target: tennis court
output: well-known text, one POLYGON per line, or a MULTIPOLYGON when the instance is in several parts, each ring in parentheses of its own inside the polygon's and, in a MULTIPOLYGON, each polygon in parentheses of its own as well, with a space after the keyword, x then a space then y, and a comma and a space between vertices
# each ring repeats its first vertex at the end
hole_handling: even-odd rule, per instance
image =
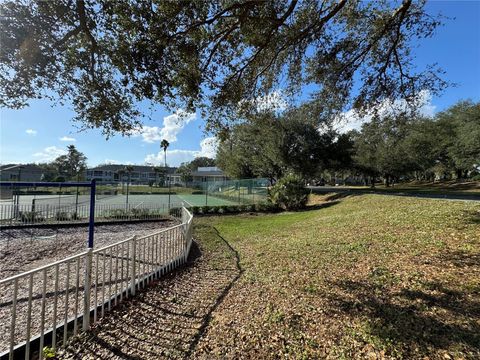
MULTIPOLYGON (((239 204, 234 201, 204 194, 147 194, 109 195, 97 194, 95 202, 95 216, 118 219, 141 218, 149 219, 170 213, 170 209, 182 207, 234 205, 239 204)), ((2 222, 18 219, 24 223, 34 223, 54 218, 58 221, 88 219, 91 199, 89 195, 80 194, 78 195, 19 195, 17 202, 3 200, 0 205, 0 218, 2 222)))
MULTIPOLYGON (((144 204, 171 205, 171 207, 181 206, 184 201, 187 206, 210 206, 233 205, 238 204, 237 202, 217 197, 214 195, 192 194, 137 194, 131 195, 104 195, 96 195, 96 204, 122 205, 127 203, 132 206, 144 204)), ((54 207, 58 207, 71 206, 77 204, 81 205, 88 204, 90 200, 89 195, 55 195, 43 195, 39 196, 29 195, 19 195, 19 205, 48 205, 54 207)), ((13 201, 7 201, 3 200, 1 204, 9 204, 13 201)))

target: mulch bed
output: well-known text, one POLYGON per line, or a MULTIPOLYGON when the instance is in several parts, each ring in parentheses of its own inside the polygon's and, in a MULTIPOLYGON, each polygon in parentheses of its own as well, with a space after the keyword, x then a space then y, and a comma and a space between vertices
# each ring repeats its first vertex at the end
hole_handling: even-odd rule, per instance
MULTIPOLYGON (((5 228, 0 230, 0 280, 47 264, 86 250, 88 239, 88 226, 77 227, 51 228, 43 227, 24 229, 5 228)), ((176 225, 176 221, 162 221, 160 222, 152 222, 129 224, 117 224, 99 225, 95 226, 94 247, 98 248, 124 240, 134 235, 141 236, 149 234, 162 229, 176 225)))

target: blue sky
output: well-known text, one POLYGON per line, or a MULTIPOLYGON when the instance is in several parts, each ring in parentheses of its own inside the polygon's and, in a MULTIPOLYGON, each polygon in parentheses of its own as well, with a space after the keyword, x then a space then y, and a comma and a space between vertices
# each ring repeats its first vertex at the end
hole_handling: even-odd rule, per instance
MULTIPOLYGON (((146 162, 159 163, 164 158, 159 151, 159 141, 165 136, 171 143, 168 154, 168 163, 172 166, 178 165, 183 161, 188 161, 199 155, 214 156, 213 141, 203 132, 204 122, 198 114, 171 113, 157 106, 152 120, 145 123, 144 133, 129 138, 118 135, 106 140, 99 130, 88 130, 80 132, 71 120, 74 116, 72 110, 67 107, 54 106, 48 100, 36 100, 31 102, 29 107, 20 110, 0 109, 0 163, 20 163, 49 161, 60 155, 69 144, 73 144, 86 155, 90 166, 105 162, 142 164, 146 162)), ((458 85, 446 90, 441 96, 428 99, 425 108, 431 113, 442 110, 462 99, 470 99, 480 102, 480 1, 430 1, 427 5, 427 11, 433 14, 441 13, 451 18, 442 27, 438 28, 433 38, 424 40, 416 50, 416 66, 422 69, 428 64, 436 63, 446 71, 445 79, 458 85)))

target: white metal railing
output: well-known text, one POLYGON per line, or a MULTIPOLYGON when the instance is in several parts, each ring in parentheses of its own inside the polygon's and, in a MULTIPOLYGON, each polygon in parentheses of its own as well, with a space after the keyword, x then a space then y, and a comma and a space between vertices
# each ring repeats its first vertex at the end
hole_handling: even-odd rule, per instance
POLYGON ((183 263, 187 260, 192 241, 192 226, 193 216, 187 209, 181 208, 181 224, 141 237, 134 237, 97 249, 91 249, 59 261, 4 279, 0 281, 0 335, 0 349, 1 357, 12 359, 23 355, 27 360, 36 354, 42 360, 44 346, 50 347, 54 350, 61 344, 65 344, 69 337, 77 334, 80 329, 86 330, 114 306, 125 298, 135 295, 136 291, 183 263))

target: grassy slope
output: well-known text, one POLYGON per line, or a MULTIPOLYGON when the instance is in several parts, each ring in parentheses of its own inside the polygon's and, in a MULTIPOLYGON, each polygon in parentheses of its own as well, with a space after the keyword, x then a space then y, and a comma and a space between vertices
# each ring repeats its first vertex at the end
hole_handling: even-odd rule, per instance
MULTIPOLYGON (((327 202, 324 208, 307 212, 197 219, 196 235, 202 244, 217 236, 212 226, 239 252, 244 273, 214 314, 207 332, 197 346, 197 357, 276 357, 284 353, 296 358, 330 357, 335 358, 421 358, 425 355, 433 358, 476 358, 480 353, 480 205, 472 203, 364 195, 327 202)), ((326 199, 316 196, 316 201, 320 204, 326 199)))
MULTIPOLYGON (((386 187, 382 184, 377 184, 375 190, 395 193, 396 192, 402 192, 424 194, 443 194, 471 196, 476 195, 480 195, 480 181, 472 181, 460 183, 450 181, 448 182, 437 182, 433 183, 429 182, 413 182, 396 184, 392 187, 386 187)), ((366 186, 341 186, 341 188, 349 188, 359 190, 371 191, 371 188, 366 186)))

